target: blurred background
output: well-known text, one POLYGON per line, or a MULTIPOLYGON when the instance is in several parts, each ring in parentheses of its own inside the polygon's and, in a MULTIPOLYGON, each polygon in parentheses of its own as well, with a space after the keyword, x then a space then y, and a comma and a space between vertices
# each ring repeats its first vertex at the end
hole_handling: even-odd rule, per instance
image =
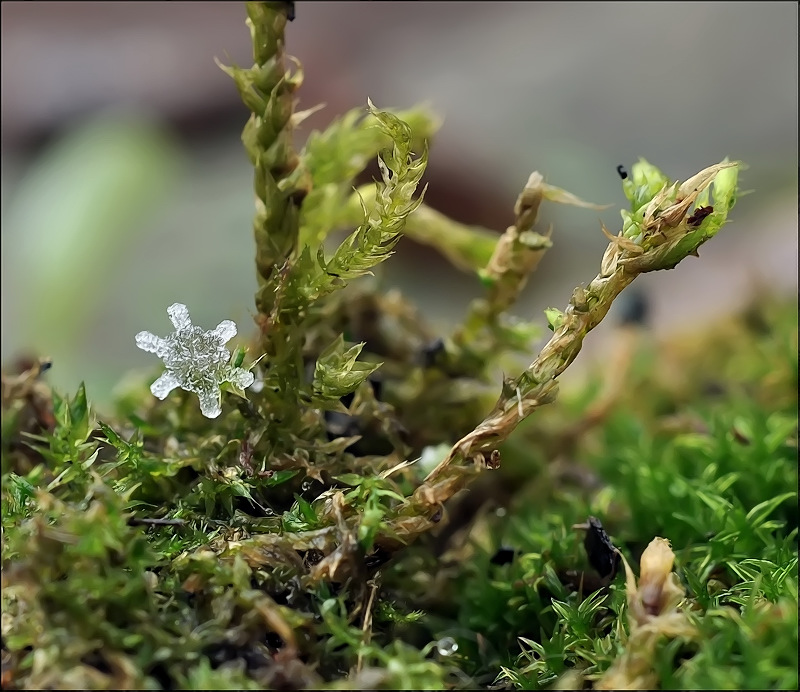
MULTIPOLYGON (((425 101, 445 122, 432 144, 426 202, 458 220, 502 231, 512 221, 514 200, 532 170, 587 200, 614 205, 604 212, 550 206, 543 209, 541 227, 554 223, 554 245, 517 306, 518 315, 541 319, 544 307, 564 307, 574 286, 595 276, 605 243, 599 221, 616 230, 624 200, 615 167, 645 157, 674 179, 683 179, 727 156, 747 162, 741 186, 755 192, 741 199, 730 226, 674 271, 641 277, 636 284, 650 300, 655 334, 672 335, 741 306, 764 288, 797 296, 798 5, 790 2, 702 3, 300 2, 287 32, 288 49, 306 70, 299 108, 328 104, 303 125, 298 140, 369 97, 380 107, 408 107, 425 101)), ((251 220, 253 211, 252 172, 238 138, 248 115, 233 85, 213 60, 248 66, 252 63, 244 4, 237 2, 169 3, 2 2, 2 360, 5 367, 23 353, 53 357, 52 383, 70 392, 84 379, 91 397, 103 406, 126 371, 153 373, 158 364, 134 346, 134 334, 143 329, 164 335, 171 329, 164 309, 174 301, 187 303, 195 323, 211 328, 223 319, 235 319, 242 334, 251 333, 255 282, 251 220)), ((429 250, 406 240, 379 275, 383 286, 398 286, 443 331, 458 321, 480 288, 476 278, 459 273, 429 250)), ((601 354, 610 328, 604 324, 590 338, 584 363, 601 354)))

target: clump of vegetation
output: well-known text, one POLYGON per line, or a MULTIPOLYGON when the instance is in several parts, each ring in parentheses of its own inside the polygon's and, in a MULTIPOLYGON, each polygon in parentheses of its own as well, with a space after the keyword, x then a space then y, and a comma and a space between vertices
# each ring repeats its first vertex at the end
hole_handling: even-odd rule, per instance
POLYGON ((292 130, 306 114, 293 112, 301 71, 287 72, 283 45, 289 3, 248 3, 255 65, 227 68, 251 113, 242 138, 255 170, 258 337, 230 355, 223 345, 236 331, 228 320, 209 332, 190 324, 184 305, 170 306, 175 335, 161 339, 143 331, 136 343, 162 357, 167 368, 148 393, 146 381, 128 389, 111 416, 94 413, 82 387, 73 398, 52 393, 39 378, 48 363, 29 363, 19 374, 2 377, 3 687, 117 689, 258 689, 629 688, 793 689, 797 687, 797 313, 764 296, 744 315, 662 347, 644 342, 633 313, 619 332, 617 360, 550 408, 558 393, 558 378, 578 355, 584 339, 638 274, 674 267, 722 228, 736 200, 738 164, 724 160, 677 184, 643 160, 622 181, 630 207, 601 260, 598 276, 574 291, 565 310, 548 310, 551 338, 528 367, 521 362, 538 330, 508 314, 527 279, 553 242, 535 228, 543 201, 591 206, 533 173, 518 198, 514 224, 502 235, 452 222, 425 206, 420 187, 436 121, 423 111, 352 110, 294 152, 292 130), (378 295, 366 276, 390 255, 404 234, 432 245, 487 286, 453 335, 435 335, 398 294, 378 295), (381 180, 352 190, 356 176, 377 156, 381 180), (342 243, 332 246, 335 232, 355 227, 342 243), (501 372, 522 372, 498 387, 501 372))

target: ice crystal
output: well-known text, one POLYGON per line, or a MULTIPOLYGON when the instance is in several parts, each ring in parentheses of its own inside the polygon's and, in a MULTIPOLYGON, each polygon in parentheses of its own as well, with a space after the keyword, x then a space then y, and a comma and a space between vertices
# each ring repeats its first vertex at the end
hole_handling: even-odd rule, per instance
POLYGON ((176 331, 164 339, 144 330, 136 335, 135 339, 137 347, 160 356, 167 369, 150 387, 152 394, 162 401, 174 389, 178 387, 198 395, 201 411, 207 418, 215 418, 221 414, 221 397, 220 384, 229 382, 243 389, 251 385, 255 376, 249 371, 231 364, 231 355, 224 344, 237 334, 236 324, 230 320, 221 321, 215 329, 208 331, 192 324, 187 307, 179 303, 175 303, 166 309, 176 331))

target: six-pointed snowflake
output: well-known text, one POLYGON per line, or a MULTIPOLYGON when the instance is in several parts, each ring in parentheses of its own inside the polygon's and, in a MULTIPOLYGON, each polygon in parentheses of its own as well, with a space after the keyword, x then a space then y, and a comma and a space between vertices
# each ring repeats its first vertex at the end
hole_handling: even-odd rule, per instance
POLYGON ((230 361, 231 354, 224 344, 238 333, 234 321, 224 320, 213 330, 207 331, 197 326, 192 325, 187 307, 179 302, 167 307, 167 313, 176 331, 165 339, 146 331, 139 332, 135 337, 136 345, 145 351, 155 353, 164 361, 167 371, 150 386, 153 395, 162 400, 176 387, 198 394, 201 411, 206 417, 215 418, 221 414, 221 396, 220 385, 227 381, 243 389, 254 382, 254 374, 240 367, 234 367, 230 361))

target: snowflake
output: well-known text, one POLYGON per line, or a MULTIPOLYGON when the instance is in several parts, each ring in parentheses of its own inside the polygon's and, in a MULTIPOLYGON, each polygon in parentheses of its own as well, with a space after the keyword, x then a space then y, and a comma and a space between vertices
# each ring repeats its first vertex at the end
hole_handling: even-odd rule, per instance
POLYGON ((165 339, 146 331, 139 332, 135 337, 136 345, 145 351, 157 354, 164 362, 167 371, 150 386, 152 394, 162 401, 174 389, 178 387, 198 395, 201 411, 207 418, 215 418, 221 414, 221 396, 220 385, 227 381, 243 389, 254 382, 254 374, 242 368, 233 366, 230 361, 230 353, 224 344, 238 333, 234 321, 224 320, 213 330, 207 331, 192 324, 187 307, 179 302, 167 307, 167 313, 176 331, 165 339))

